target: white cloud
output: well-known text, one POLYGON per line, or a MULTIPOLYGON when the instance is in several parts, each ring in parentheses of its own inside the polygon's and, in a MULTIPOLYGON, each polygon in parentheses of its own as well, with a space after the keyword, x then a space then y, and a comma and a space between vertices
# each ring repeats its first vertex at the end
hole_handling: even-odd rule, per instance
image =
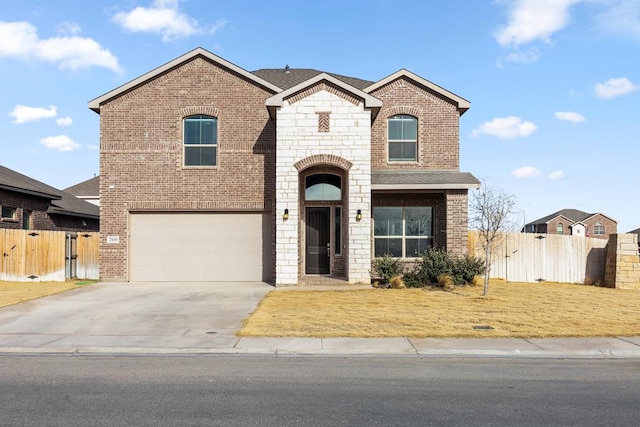
POLYGON ((103 67, 116 71, 120 71, 118 60, 109 50, 102 47, 94 39, 75 36, 80 30, 79 25, 67 23, 64 27, 65 31, 73 33, 73 36, 60 36, 43 39, 39 38, 36 27, 28 22, 0 22, 0 56, 11 57, 24 60, 42 60, 55 63, 62 69, 70 69, 74 70, 96 66, 103 67))
MULTIPOLYGON (((113 21, 117 23, 126 29, 133 32, 144 32, 161 34, 164 42, 201 33, 205 31, 199 26, 198 21, 179 11, 179 0, 155 0, 150 7, 138 7, 128 12, 120 12, 113 16, 113 21)), ((227 22, 219 22, 209 30, 213 33, 227 22)))
POLYGON ((61 117, 63 118, 56 119, 56 124, 59 126, 68 126, 72 124, 73 122, 71 117, 61 117))
POLYGON ((567 112, 556 112, 554 115, 556 119, 563 121, 568 121, 574 123, 585 122, 586 118, 582 115, 578 113, 569 111, 565 111, 567 112))
POLYGON ((596 84, 595 88, 595 92, 598 97, 608 99, 623 95, 628 94, 637 90, 640 89, 640 87, 632 83, 629 79, 623 77, 621 78, 612 78, 603 83, 596 84))
POLYGON ((88 143, 87 148, 94 151, 98 151, 99 149, 99 145, 95 144, 89 144, 88 143))
POLYGON ((552 34, 564 28, 569 23, 569 11, 570 7, 585 0, 510 0, 505 2, 509 8, 509 15, 508 24, 495 33, 495 38, 501 46, 517 46, 537 40, 541 40, 548 43, 552 34))
POLYGON ((57 106, 49 106, 49 108, 35 107, 30 107, 22 105, 16 105, 13 110, 8 114, 14 118, 13 123, 19 124, 28 122, 37 121, 46 118, 51 118, 57 115, 57 106))
POLYGON ((529 51, 523 52, 515 52, 508 55, 505 59, 505 61, 510 62, 522 63, 526 64, 530 64, 537 61, 539 58, 538 50, 534 49, 530 49, 529 51))
POLYGON ((640 39, 640 3, 636 0, 598 0, 608 8, 596 17, 596 21, 600 27, 609 33, 625 36, 630 36, 636 39, 640 39))
POLYGON ((524 122, 518 117, 512 116, 501 118, 496 118, 489 122, 485 122, 472 131, 471 137, 478 137, 482 134, 492 135, 502 139, 513 139, 519 137, 525 137, 531 135, 537 130, 537 126, 531 122, 524 122))
POLYGON ((560 170, 552 172, 549 176, 549 179, 554 180, 559 180, 564 178, 564 172, 561 170, 560 170))
POLYGON ((73 141, 72 139, 65 135, 58 135, 60 136, 47 137, 41 140, 41 144, 50 149, 56 150, 62 152, 68 152, 73 151, 81 147, 81 145, 73 141))
POLYGON ((512 171, 511 174, 517 178, 533 178, 537 177, 541 175, 541 173, 537 168, 530 166, 525 166, 512 171))

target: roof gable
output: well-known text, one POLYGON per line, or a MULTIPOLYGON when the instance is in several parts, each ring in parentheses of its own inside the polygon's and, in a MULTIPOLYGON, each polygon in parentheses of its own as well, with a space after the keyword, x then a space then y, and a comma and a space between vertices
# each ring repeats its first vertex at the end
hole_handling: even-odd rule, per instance
POLYGON ((455 105, 460 115, 464 114, 470 107, 470 102, 463 98, 417 75, 405 69, 402 69, 371 85, 364 89, 365 93, 369 93, 396 80, 404 77, 424 87, 440 96, 445 98, 455 105))
POLYGON ((365 108, 379 109, 382 105, 382 101, 357 88, 334 77, 326 73, 321 73, 269 98, 266 101, 266 105, 269 111, 270 116, 274 119, 276 109, 282 107, 285 99, 292 96, 301 91, 323 81, 325 81, 345 91, 352 94, 357 98, 362 99, 365 108))
POLYGON ((585 222, 586 220, 590 219, 595 216, 600 215, 612 221, 617 222, 609 217, 601 213, 587 213, 580 210, 574 209, 562 209, 562 210, 528 223, 525 225, 530 225, 545 224, 558 217, 561 217, 573 223, 585 222))
POLYGON ((257 85, 261 86, 270 91, 276 93, 280 92, 283 90, 275 85, 208 51, 200 47, 191 51, 119 87, 92 100, 88 104, 89 108, 95 112, 100 113, 100 106, 105 103, 146 83, 153 79, 174 69, 198 57, 202 57, 243 77, 257 85))
POLYGON ((295 69, 287 67, 283 69, 262 69, 251 72, 256 76, 260 77, 285 90, 289 89, 297 85, 315 77, 320 74, 325 73, 354 87, 362 90, 374 83, 370 81, 328 72, 312 69, 295 69))

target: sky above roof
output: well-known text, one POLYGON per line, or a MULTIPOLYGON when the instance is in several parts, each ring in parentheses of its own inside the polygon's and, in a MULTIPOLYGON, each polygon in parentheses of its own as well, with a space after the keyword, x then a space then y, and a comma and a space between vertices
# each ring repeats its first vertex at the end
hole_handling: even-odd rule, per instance
POLYGON ((60 189, 68 187, 99 174, 99 116, 86 107, 91 100, 199 46, 249 71, 265 68, 311 68, 377 82, 403 67, 471 102, 471 108, 460 118, 461 169, 518 199, 520 225, 565 208, 602 213, 618 221, 620 233, 640 227, 640 198, 637 190, 640 124, 638 109, 640 102, 640 0, 451 0, 444 2, 374 0, 309 2, 277 0, 266 2, 239 0, 127 0, 84 3, 73 0, 4 2, 0 11, 0 164, 60 189))

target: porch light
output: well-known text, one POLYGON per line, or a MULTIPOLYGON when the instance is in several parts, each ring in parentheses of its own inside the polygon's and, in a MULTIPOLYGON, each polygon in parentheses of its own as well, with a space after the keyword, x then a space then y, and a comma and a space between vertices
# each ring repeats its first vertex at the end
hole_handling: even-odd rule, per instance
POLYGON ((284 221, 288 220, 289 216, 289 211, 287 207, 284 211, 283 217, 282 217, 284 221))
POLYGON ((361 209, 358 209, 357 212, 355 220, 359 222, 362 218, 362 213, 361 209))

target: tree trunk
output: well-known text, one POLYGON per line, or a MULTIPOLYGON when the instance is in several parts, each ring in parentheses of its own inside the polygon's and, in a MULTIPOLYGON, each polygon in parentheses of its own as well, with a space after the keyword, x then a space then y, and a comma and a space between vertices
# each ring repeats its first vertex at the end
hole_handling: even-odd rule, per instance
POLYGON ((487 296, 488 294, 489 277, 490 271, 490 261, 491 243, 487 241, 485 251, 485 270, 484 285, 483 296, 487 296))

